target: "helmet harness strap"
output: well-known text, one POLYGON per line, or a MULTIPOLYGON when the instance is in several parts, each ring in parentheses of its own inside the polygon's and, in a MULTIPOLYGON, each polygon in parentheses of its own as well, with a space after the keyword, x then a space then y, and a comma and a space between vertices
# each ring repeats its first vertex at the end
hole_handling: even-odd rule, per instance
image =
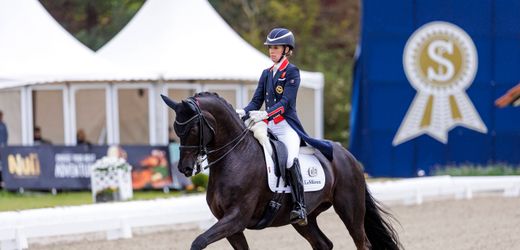
POLYGON ((281 56, 277 63, 279 63, 285 58, 286 54, 286 48, 288 47, 287 45, 283 45, 283 51, 281 56))

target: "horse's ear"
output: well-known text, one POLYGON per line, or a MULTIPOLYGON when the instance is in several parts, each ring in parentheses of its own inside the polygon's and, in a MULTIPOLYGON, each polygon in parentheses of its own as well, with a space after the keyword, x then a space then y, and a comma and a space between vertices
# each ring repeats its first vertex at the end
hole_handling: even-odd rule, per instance
POLYGON ((178 104, 179 103, 177 103, 173 100, 166 96, 161 94, 161 97, 166 104, 166 105, 170 107, 171 109, 176 110, 176 108, 178 104))

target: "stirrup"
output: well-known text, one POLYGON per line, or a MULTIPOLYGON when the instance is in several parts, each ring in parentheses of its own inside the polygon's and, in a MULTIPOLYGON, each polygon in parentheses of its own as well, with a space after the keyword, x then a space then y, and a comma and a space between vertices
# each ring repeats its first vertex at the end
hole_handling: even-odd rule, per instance
POLYGON ((307 214, 305 208, 299 206, 299 209, 293 209, 290 213, 290 220, 291 224, 297 224, 301 226, 306 226, 307 224, 307 214))

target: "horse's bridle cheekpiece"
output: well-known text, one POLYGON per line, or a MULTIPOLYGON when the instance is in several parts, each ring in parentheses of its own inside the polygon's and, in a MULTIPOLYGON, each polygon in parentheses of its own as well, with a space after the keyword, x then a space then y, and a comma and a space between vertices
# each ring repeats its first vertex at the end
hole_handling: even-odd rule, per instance
POLYGON ((195 168, 196 171, 194 175, 200 173, 203 169, 205 170, 214 164, 221 160, 228 154, 244 139, 246 134, 249 129, 247 127, 242 131, 240 135, 236 137, 232 140, 221 147, 212 150, 208 148, 207 144, 212 140, 215 134, 215 130, 207 120, 205 116, 204 116, 196 99, 190 96, 186 101, 192 110, 196 112, 196 114, 184 122, 180 122, 176 119, 174 125, 175 130, 178 135, 184 137, 191 127, 192 126, 186 127, 195 121, 198 121, 199 129, 199 145, 181 145, 179 150, 192 149, 198 149, 197 158, 195 168), (232 147, 220 157, 216 160, 210 163, 203 168, 202 167, 202 163, 206 160, 208 155, 215 153, 225 148, 235 142, 236 142, 232 147), (204 123, 211 133, 210 137, 205 138, 204 131, 204 123))

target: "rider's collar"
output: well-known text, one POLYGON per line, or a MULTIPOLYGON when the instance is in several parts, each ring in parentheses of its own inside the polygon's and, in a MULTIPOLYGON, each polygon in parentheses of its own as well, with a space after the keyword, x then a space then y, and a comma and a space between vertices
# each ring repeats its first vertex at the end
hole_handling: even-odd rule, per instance
POLYGON ((286 56, 278 63, 274 64, 271 68, 272 72, 281 71, 285 70, 285 69, 289 63, 288 58, 286 56))

